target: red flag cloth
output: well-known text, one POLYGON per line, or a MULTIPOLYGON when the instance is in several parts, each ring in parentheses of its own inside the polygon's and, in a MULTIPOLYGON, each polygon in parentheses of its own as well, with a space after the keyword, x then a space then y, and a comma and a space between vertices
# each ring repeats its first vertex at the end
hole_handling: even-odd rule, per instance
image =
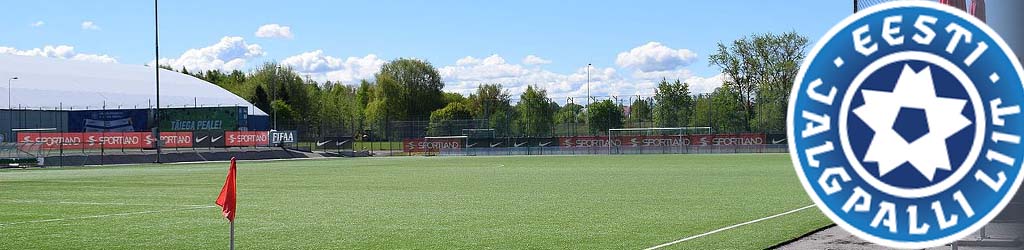
POLYGON ((224 217, 233 222, 236 212, 236 159, 232 156, 230 163, 228 174, 224 185, 216 202, 217 205, 222 207, 222 212, 224 217))

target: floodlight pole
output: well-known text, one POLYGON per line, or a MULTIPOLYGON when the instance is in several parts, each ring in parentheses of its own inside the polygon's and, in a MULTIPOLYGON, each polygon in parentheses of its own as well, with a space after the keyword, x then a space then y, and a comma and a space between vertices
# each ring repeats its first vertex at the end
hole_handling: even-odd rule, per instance
POLYGON ((590 72, 592 65, 593 64, 588 63, 587 68, 587 105, 586 109, 587 111, 587 117, 586 121, 588 129, 589 129, 590 125, 590 109, 591 103, 590 82, 590 72))
POLYGON ((160 125, 160 77, 159 70, 160 72, 159 53, 159 34, 158 27, 159 29, 158 14, 158 0, 154 0, 154 16, 155 38, 155 66, 156 100, 156 107, 154 117, 155 127, 154 125, 155 133, 156 163, 160 163, 161 148, 160 125))
POLYGON ((13 135, 13 117, 12 100, 11 102, 12 94, 11 96, 12 90, 12 82, 13 80, 17 80, 20 78, 16 77, 12 77, 8 79, 8 112, 7 110, 8 116, 8 122, 9 130, 10 130, 12 134, 9 138, 15 138, 16 136, 17 135, 13 135))
POLYGON ((276 85, 277 75, 280 69, 280 65, 276 65, 275 70, 271 77, 272 98, 271 103, 271 107, 273 114, 273 129, 277 131, 277 109, 273 106, 273 102, 277 100, 276 92, 277 88, 276 85))

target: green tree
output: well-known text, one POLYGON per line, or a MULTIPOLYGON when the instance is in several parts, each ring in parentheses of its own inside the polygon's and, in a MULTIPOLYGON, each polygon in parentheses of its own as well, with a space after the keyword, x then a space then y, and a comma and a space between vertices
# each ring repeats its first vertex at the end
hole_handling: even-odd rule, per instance
POLYGON ((355 95, 355 88, 335 82, 328 81, 322 84, 314 84, 311 86, 321 86, 313 89, 318 90, 315 94, 316 102, 318 107, 317 117, 316 121, 319 126, 317 130, 321 136, 330 136, 348 134, 354 134, 360 130, 359 125, 362 119, 362 109, 355 95))
POLYGON ((467 102, 467 98, 460 94, 459 93, 445 92, 443 95, 445 104, 447 105, 451 103, 461 103, 465 104, 467 102))
POLYGON ((616 104, 610 100, 603 100, 605 101, 596 102, 589 105, 588 109, 588 127, 592 135, 593 134, 600 134, 612 128, 622 128, 623 118, 622 110, 616 104))
POLYGON ((404 110, 400 115, 392 116, 406 120, 413 120, 420 119, 445 105, 442 91, 444 84, 437 70, 428 62, 416 59, 400 58, 384 64, 376 75, 379 86, 381 79, 387 79, 394 82, 399 88, 396 96, 386 96, 387 101, 404 110))
POLYGON ((527 136, 545 136, 550 135, 554 120, 554 112, 552 108, 550 100, 548 99, 546 90, 530 85, 527 88, 520 97, 520 101, 516 106, 518 113, 516 123, 521 133, 527 136))
POLYGON ((248 99, 252 103, 258 108, 262 110, 269 111, 271 110, 270 107, 271 104, 268 95, 262 86, 258 85, 255 89, 254 95, 248 99))
POLYGON ((745 37, 734 41, 729 45, 719 43, 717 52, 710 56, 710 63, 719 66, 726 77, 723 83, 736 93, 744 114, 741 118, 745 124, 745 130, 770 130, 785 131, 785 110, 788 105, 789 93, 801 63, 805 56, 808 39, 794 32, 790 32, 779 35, 771 33, 754 35, 749 38, 745 37))
POLYGON ((483 84, 478 86, 476 92, 470 95, 467 99, 470 107, 474 113, 474 117, 481 119, 489 119, 496 111, 510 109, 511 95, 507 90, 504 90, 502 84, 483 84))
POLYGON ((557 123, 564 124, 575 123, 584 121, 580 119, 584 107, 581 105, 573 103, 568 103, 557 112, 555 118, 557 123))
POLYGON ((714 127, 712 123, 712 109, 711 94, 701 94, 694 97, 694 111, 689 121, 688 126, 697 127, 714 127))
POLYGON ((279 125, 284 125, 281 127, 288 127, 293 126, 292 122, 296 120, 299 115, 290 105, 281 100, 276 100, 271 103, 272 113, 277 113, 279 125))
POLYGON ((653 116, 656 126, 661 127, 679 127, 688 125, 693 111, 693 99, 690 92, 688 83, 683 83, 678 80, 670 83, 667 79, 663 79, 658 86, 654 97, 656 104, 653 111, 653 116))
POLYGON ((459 102, 451 102, 444 108, 433 111, 430 116, 429 134, 433 136, 438 136, 453 135, 461 132, 454 130, 462 128, 452 122, 454 121, 470 119, 472 115, 471 110, 465 105, 459 102))
POLYGON ((511 135, 513 126, 512 124, 515 113, 511 106, 511 94, 506 90, 504 90, 502 85, 498 84, 483 84, 478 86, 476 92, 470 95, 467 99, 468 106, 472 110, 474 119, 482 119, 487 120, 488 126, 494 129, 498 136, 504 136, 511 135))
POLYGON ((630 110, 629 115, 627 119, 628 122, 634 124, 630 126, 635 126, 639 127, 643 126, 643 123, 653 120, 652 112, 653 114, 652 103, 646 99, 642 98, 638 98, 630 104, 630 110))
MULTIPOLYGON (((380 75, 377 79, 376 83, 370 103, 365 107, 365 121, 368 128, 374 131, 383 132, 388 122, 401 119, 402 117, 406 117, 407 107, 402 106, 404 102, 393 100, 402 98, 402 87, 395 81, 386 75, 380 75)), ((379 136, 374 137, 379 139, 379 136)))
POLYGON ((728 85, 717 88, 711 95, 711 116, 712 126, 717 131, 725 133, 747 132, 747 125, 743 119, 745 113, 740 96, 740 92, 732 89, 728 85))
POLYGON ((370 102, 373 95, 374 84, 366 80, 361 80, 359 87, 356 93, 357 98, 361 106, 366 107, 370 102))

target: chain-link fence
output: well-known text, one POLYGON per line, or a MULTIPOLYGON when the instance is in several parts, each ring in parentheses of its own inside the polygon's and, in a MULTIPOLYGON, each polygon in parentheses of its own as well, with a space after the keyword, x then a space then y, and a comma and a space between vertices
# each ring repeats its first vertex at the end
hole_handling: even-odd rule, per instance
MULTIPOLYGON (((577 104, 577 100, 589 100, 585 98, 566 98, 564 102, 552 102, 552 110, 548 113, 519 110, 514 99, 503 109, 494 105, 483 113, 475 113, 471 119, 433 120, 428 117, 421 117, 415 120, 388 120, 366 123, 353 135, 360 145, 355 150, 366 149, 376 155, 470 155, 601 154, 674 153, 739 153, 786 152, 785 119, 785 105, 753 105, 745 111, 743 107, 732 109, 716 108, 720 104, 709 94, 693 95, 687 104, 670 107, 660 106, 652 96, 609 97, 592 97, 588 103, 577 104), (635 129, 635 133, 609 132, 618 129, 635 129)), ((317 140, 311 136, 306 140, 317 140)))
POLYGON ((162 109, 161 133, 158 140, 153 131, 155 124, 152 109, 64 110, 0 110, 0 127, 7 142, 44 142, 50 155, 100 159, 76 161, 106 163, 105 157, 111 155, 153 155, 159 142, 164 152, 229 152, 233 150, 279 147, 316 154, 349 155, 411 155, 451 152, 467 155, 554 154, 715 153, 760 152, 785 152, 785 105, 747 105, 733 102, 732 107, 710 94, 698 94, 676 105, 661 104, 652 96, 610 96, 549 99, 550 107, 537 110, 523 109, 516 99, 497 101, 467 115, 466 119, 439 119, 426 115, 399 118, 385 115, 383 119, 369 120, 364 114, 342 115, 335 117, 311 114, 287 119, 270 116, 241 115, 234 121, 232 107, 162 109), (610 131, 619 129, 634 129, 632 133, 610 131), (466 138, 434 139, 454 136, 466 138))

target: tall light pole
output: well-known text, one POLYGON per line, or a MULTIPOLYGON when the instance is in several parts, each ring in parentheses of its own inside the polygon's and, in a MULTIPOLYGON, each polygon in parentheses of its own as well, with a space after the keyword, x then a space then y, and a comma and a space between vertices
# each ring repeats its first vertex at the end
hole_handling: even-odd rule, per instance
MULTIPOLYGON (((12 134, 13 132, 13 117, 12 100, 11 102, 12 94, 11 96, 12 90, 12 82, 13 80, 17 80, 20 78, 16 77, 12 77, 8 79, 8 112, 7 110, 8 116, 8 127, 12 134)), ((8 138, 14 138, 15 136, 16 135, 12 135, 8 138)))
POLYGON ((20 78, 16 77, 10 77, 8 83, 8 109, 11 110, 12 108, 11 96, 12 88, 12 82, 13 80, 17 80, 20 78))
POLYGON ((156 106, 154 115, 155 127, 154 125, 155 146, 157 153, 155 159, 155 163, 160 163, 161 148, 160 125, 160 76, 159 72, 160 68, 159 59, 159 34, 158 27, 159 29, 158 14, 158 0, 154 0, 154 12, 155 44, 155 68, 156 106))
POLYGON ((272 74, 271 81, 272 94, 271 107, 273 115, 273 130, 277 130, 277 109, 273 106, 273 102, 277 100, 276 97, 276 90, 277 92, 276 81, 277 75, 280 69, 280 65, 276 65, 274 73, 272 74))
POLYGON ((587 119, 586 121, 589 129, 590 123, 590 107, 591 103, 590 82, 590 72, 592 65, 593 64, 588 63, 587 68, 587 108, 586 106, 587 114, 587 119))

